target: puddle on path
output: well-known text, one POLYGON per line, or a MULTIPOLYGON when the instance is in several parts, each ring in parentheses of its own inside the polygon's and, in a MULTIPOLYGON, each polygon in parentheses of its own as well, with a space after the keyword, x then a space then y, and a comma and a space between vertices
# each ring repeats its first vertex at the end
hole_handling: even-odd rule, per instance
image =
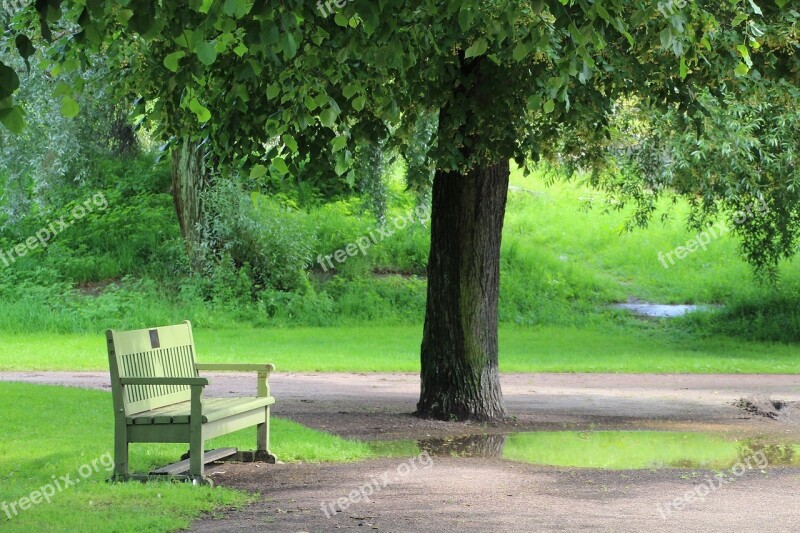
POLYGON ((752 464, 762 468, 765 462, 770 466, 791 465, 800 466, 800 444, 777 441, 771 437, 751 437, 739 440, 713 433, 647 431, 594 431, 578 432, 562 431, 470 436, 453 438, 426 439, 418 441, 378 442, 370 443, 378 450, 396 455, 406 451, 416 454, 427 450, 433 457, 452 456, 501 458, 541 465, 613 469, 690 468, 722 469, 731 467, 750 458, 752 464))

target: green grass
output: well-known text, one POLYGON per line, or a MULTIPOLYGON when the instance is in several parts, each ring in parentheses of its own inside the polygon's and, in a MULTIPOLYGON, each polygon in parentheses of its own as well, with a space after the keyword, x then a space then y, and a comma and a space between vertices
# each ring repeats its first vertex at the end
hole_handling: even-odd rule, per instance
MULTIPOLYGON (((800 373, 800 362, 794 345, 788 344, 744 341, 722 336, 667 335, 657 326, 644 325, 635 330, 619 327, 602 330, 590 328, 551 327, 534 328, 505 326, 500 328, 500 368, 502 372, 735 373, 800 373)), ((273 362, 279 371, 366 372, 419 372, 419 350, 422 326, 377 326, 368 327, 208 330, 196 330, 195 335, 199 360, 203 362, 273 362)), ((108 371, 104 337, 97 335, 62 335, 0 334, 0 370, 89 370, 108 371)))
MULTIPOLYGON (((252 500, 257 496, 228 489, 200 487, 187 484, 162 482, 113 484, 107 483, 113 451, 113 424, 110 394, 105 392, 14 383, 0 383, 0 411, 3 415, 3 437, 0 441, 0 502, 13 503, 65 475, 80 482, 56 492, 49 503, 42 502, 16 515, 9 509, 12 519, 0 508, 0 529, 4 531, 151 531, 167 531, 185 527, 202 513, 222 507, 239 507, 252 500)), ((272 418, 272 449, 280 459, 289 462, 353 461, 386 454, 392 450, 377 451, 366 443, 347 440, 307 428, 290 421, 272 418)), ((155 445, 133 444, 131 448, 131 471, 144 472, 154 466, 171 463, 187 450, 185 445, 155 445)), ((209 448, 228 446, 253 449, 255 441, 255 430, 251 429, 209 441, 209 448)))

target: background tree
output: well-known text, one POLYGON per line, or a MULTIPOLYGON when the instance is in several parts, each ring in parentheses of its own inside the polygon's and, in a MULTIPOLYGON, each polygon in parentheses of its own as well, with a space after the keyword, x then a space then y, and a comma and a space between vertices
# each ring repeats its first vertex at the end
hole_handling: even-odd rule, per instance
MULTIPOLYGON (((187 5, 146 1, 93 3, 42 0, 36 3, 37 22, 31 12, 19 16, 17 47, 23 56, 30 55, 29 26, 36 22, 44 39, 59 36, 51 50, 56 60, 89 62, 93 51, 102 52, 109 65, 120 65, 120 93, 141 95, 140 112, 158 128, 159 135, 201 143, 207 140, 215 168, 222 172, 243 169, 253 178, 272 170, 284 175, 293 171, 289 164, 308 147, 299 144, 300 132, 313 125, 333 130, 330 146, 338 175, 349 175, 353 139, 367 126, 392 142, 402 143, 422 113, 438 110, 438 124, 432 157, 435 167, 428 301, 422 347, 422 388, 417 414, 439 418, 493 419, 504 415, 497 363, 497 306, 500 240, 511 158, 523 165, 528 158, 564 157, 576 165, 591 165, 606 158, 609 123, 620 100, 635 97, 657 108, 674 109, 681 115, 695 116, 704 109, 697 97, 705 87, 727 84, 735 90, 745 90, 750 64, 770 65, 794 51, 762 46, 760 38, 782 24, 796 1, 694 2, 665 16, 653 3, 628 0, 581 1, 531 0, 420 2, 354 0, 337 12, 298 1, 190 0, 187 5)), ((11 100, 16 73, 0 64, 0 121, 13 128, 19 127, 21 111, 11 100)), ((753 84, 771 73, 766 69, 752 72, 748 81, 753 84)))

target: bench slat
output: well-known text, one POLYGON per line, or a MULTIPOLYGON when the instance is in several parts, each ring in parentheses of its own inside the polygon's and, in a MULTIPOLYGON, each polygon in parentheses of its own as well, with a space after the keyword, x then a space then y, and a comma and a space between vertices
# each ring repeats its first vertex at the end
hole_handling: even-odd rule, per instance
MULTIPOLYGON (((203 406, 203 423, 211 422, 250 410, 268 406, 275 403, 274 397, 256 398, 205 398, 203 406)), ((128 416, 126 420, 128 424, 188 424, 190 416, 190 401, 128 416)))

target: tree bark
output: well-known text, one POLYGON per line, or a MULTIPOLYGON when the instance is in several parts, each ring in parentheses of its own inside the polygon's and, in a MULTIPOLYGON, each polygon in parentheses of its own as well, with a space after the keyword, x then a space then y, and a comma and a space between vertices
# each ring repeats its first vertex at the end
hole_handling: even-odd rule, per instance
POLYGON ((199 236, 198 227, 203 218, 202 195, 210 181, 209 174, 206 168, 204 150, 196 143, 184 138, 172 153, 172 186, 173 198, 179 223, 184 240, 193 262, 199 245, 199 236))
POLYGON ((437 171, 433 185, 431 235, 431 249, 429 258, 427 304, 421 354, 421 394, 417 409, 417 416, 447 420, 490 420, 505 417, 498 367, 498 304, 501 236, 509 182, 510 164, 506 161, 470 171, 465 175, 454 172, 437 171))

